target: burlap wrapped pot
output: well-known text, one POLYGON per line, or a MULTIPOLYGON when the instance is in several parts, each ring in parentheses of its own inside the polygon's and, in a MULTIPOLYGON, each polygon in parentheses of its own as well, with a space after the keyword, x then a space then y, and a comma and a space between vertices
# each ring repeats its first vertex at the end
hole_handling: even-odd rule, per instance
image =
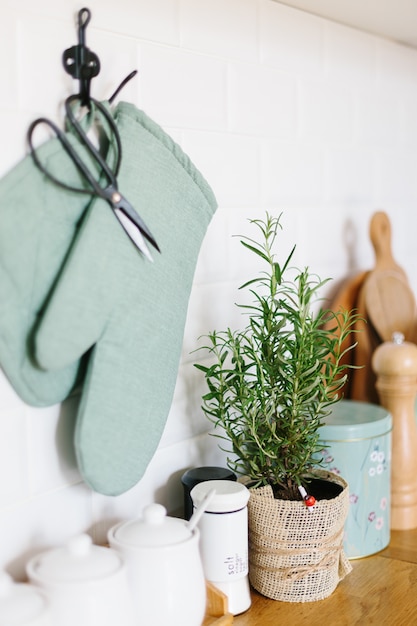
POLYGON ((346 481, 332 473, 317 469, 316 474, 317 478, 332 481, 342 486, 342 492, 334 498, 327 500, 318 500, 313 508, 309 508, 301 501, 287 501, 274 498, 272 488, 268 486, 251 489, 248 506, 249 518, 249 576, 252 586, 263 595, 272 599, 290 602, 308 602, 324 599, 332 593, 339 582, 351 571, 352 567, 343 550, 343 540, 344 526, 349 510, 349 493, 346 481))

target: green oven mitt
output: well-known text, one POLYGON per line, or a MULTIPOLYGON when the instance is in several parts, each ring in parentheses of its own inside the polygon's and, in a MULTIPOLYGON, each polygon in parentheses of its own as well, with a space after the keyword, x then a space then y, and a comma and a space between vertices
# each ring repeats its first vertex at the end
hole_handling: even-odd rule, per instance
MULTIPOLYGON (((87 206, 91 203, 91 196, 66 191, 50 181, 35 165, 31 156, 27 156, 0 181, 0 365, 15 390, 25 402, 34 406, 46 406, 54 404, 66 398, 82 376, 83 362, 75 361, 53 371, 45 371, 39 367, 34 358, 33 349, 33 336, 40 315, 67 255, 87 206)), ((83 183, 58 140, 48 140, 36 152, 47 170, 64 182, 82 188, 83 183)), ((84 150, 72 136, 67 135, 83 159, 89 160, 84 150)))
POLYGON ((122 166, 118 178, 119 188, 146 223, 161 249, 161 254, 150 248, 154 263, 147 260, 138 250, 126 234, 107 203, 99 199, 90 207, 36 334, 36 356, 46 370, 59 370, 67 367, 91 349, 76 425, 75 445, 79 468, 85 480, 94 490, 107 495, 119 495, 135 485, 141 478, 158 445, 169 411, 176 381, 189 296, 196 263, 202 240, 216 207, 215 199, 210 188, 188 158, 160 127, 132 105, 120 103, 117 115, 123 150, 122 166))

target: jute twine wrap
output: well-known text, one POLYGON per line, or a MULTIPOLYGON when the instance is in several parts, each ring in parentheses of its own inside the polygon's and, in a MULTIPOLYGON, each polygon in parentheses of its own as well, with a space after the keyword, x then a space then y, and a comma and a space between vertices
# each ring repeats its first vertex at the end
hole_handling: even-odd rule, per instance
POLYGON ((343 550, 343 540, 344 526, 349 510, 349 495, 347 483, 340 477, 332 473, 317 469, 316 477, 337 483, 343 487, 342 493, 334 499, 317 501, 311 510, 301 501, 287 501, 275 499, 270 486, 251 489, 248 506, 249 520, 249 576, 252 586, 263 595, 272 599, 290 602, 308 602, 324 599, 332 593, 339 582, 351 571, 352 567, 343 550))

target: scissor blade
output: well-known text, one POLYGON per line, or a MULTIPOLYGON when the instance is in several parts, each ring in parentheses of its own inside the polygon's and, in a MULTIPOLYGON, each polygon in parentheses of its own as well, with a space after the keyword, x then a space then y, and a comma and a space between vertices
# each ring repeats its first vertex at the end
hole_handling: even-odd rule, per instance
POLYGON ((141 251, 145 254, 144 249, 146 245, 143 238, 146 238, 151 245, 160 253, 160 249, 153 236, 142 219, 138 214, 130 203, 118 190, 114 185, 109 185, 103 192, 103 197, 107 199, 126 231, 141 251), (140 238, 136 235, 133 237, 129 234, 132 229, 140 234, 140 238))
POLYGON ((120 208, 115 208, 114 212, 116 216, 127 233, 139 250, 153 263, 153 259, 143 236, 139 229, 130 219, 120 208))

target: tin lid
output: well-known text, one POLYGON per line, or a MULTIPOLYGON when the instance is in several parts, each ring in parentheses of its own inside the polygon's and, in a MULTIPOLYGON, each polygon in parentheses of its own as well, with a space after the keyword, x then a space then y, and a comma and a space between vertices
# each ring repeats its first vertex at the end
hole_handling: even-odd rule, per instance
POLYGON ((327 441, 343 441, 357 439, 370 438, 383 435, 390 431, 392 427, 392 416, 381 406, 354 400, 342 400, 333 406, 331 413, 323 420, 323 426, 319 428, 320 439, 327 441))
POLYGON ((206 510, 207 512, 218 513, 230 512, 239 510, 243 508, 247 505, 249 498, 249 491, 246 486, 238 482, 219 480, 210 480, 198 484, 191 490, 191 497, 196 508, 199 506, 204 498, 210 490, 215 489, 215 495, 211 498, 206 510))

